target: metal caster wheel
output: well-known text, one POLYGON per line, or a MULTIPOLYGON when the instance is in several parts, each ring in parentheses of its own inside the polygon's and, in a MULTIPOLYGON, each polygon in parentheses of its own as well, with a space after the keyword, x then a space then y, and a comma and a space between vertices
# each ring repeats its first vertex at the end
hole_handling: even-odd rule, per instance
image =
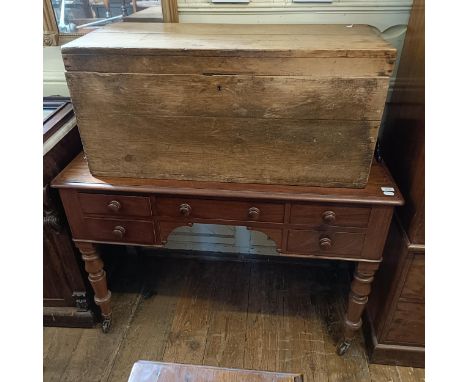
POLYGON ((108 333, 110 331, 111 325, 111 320, 109 317, 108 319, 104 319, 102 323, 102 329, 103 333, 108 333))
POLYGON ((155 292, 154 290, 149 288, 145 288, 141 293, 144 300, 146 300, 150 298, 156 294, 156 290, 155 292))
POLYGON ((351 345, 351 342, 343 340, 337 345, 336 352, 339 356, 341 356, 345 354, 351 345))

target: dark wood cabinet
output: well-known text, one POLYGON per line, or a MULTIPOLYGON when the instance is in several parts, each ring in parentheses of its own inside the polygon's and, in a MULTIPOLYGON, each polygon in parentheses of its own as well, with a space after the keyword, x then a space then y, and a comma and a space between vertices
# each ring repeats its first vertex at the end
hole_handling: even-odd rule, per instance
POLYGON ((62 98, 44 98, 43 107, 44 113, 43 138, 43 319, 44 325, 53 326, 72 326, 89 327, 93 325, 93 316, 88 303, 87 281, 79 261, 79 254, 72 241, 68 225, 58 193, 48 185, 51 181, 82 149, 80 138, 72 106, 69 100, 62 98))
POLYGON ((381 139, 383 157, 405 198, 405 205, 397 208, 391 227, 384 252, 384 260, 376 277, 374 292, 370 297, 367 310, 366 336, 371 362, 404 365, 418 367, 424 367, 425 328, 424 319, 425 249, 424 245, 425 237, 424 229, 425 213, 425 155, 424 130, 425 126, 424 113, 425 109, 424 92, 424 0, 415 0, 402 53, 394 91, 387 109, 384 129, 381 139))
POLYGON ((424 246, 411 243, 398 217, 394 217, 384 251, 384 260, 374 283, 374 293, 370 296, 367 311, 367 321, 364 327, 369 353, 370 362, 379 363, 404 365, 416 367, 424 367, 424 339, 425 321, 424 302, 424 246))

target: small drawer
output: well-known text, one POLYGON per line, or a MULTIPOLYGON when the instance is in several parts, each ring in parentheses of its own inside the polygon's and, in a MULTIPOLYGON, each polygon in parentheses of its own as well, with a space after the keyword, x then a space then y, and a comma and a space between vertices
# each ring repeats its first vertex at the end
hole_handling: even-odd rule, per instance
POLYGON ((296 254, 332 256, 360 257, 365 237, 365 233, 343 232, 324 232, 312 230, 288 230, 288 237, 287 252, 296 254))
POLYGON ((424 255, 415 254, 413 258, 408 272, 406 278, 402 292, 400 297, 406 299, 420 302, 424 302, 425 286, 425 260, 424 255))
POLYGON ((81 207, 82 212, 85 214, 93 214, 115 216, 127 216, 144 217, 151 216, 151 209, 149 197, 139 196, 131 196, 84 193, 78 193, 78 197, 81 207))
POLYGON ((83 220, 88 231, 88 235, 91 239, 99 241, 122 242, 140 244, 152 244, 155 242, 154 235, 154 229, 153 222, 149 221, 138 221, 115 219, 86 218, 83 220))
POLYGON ((365 228, 368 224, 371 208, 365 207, 349 207, 330 204, 292 204, 291 209, 290 224, 301 224, 318 226, 319 225, 358 227, 365 228))
POLYGON ((283 222, 284 214, 284 205, 279 203, 233 202, 232 201, 226 202, 219 200, 197 199, 169 198, 157 198, 156 207, 157 215, 167 217, 193 219, 204 219, 208 220, 212 219, 221 220, 246 221, 254 221, 279 223, 283 222))

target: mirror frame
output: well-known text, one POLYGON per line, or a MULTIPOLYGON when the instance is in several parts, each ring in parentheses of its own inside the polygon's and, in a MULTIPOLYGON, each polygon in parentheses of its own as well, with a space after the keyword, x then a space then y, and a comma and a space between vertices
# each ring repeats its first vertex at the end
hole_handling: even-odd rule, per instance
MULTIPOLYGON (((64 44, 77 38, 83 36, 83 34, 75 33, 61 33, 59 32, 53 8, 50 0, 43 0, 43 46, 55 46, 64 44)), ((177 0, 161 0, 163 19, 165 23, 179 23, 177 0)))

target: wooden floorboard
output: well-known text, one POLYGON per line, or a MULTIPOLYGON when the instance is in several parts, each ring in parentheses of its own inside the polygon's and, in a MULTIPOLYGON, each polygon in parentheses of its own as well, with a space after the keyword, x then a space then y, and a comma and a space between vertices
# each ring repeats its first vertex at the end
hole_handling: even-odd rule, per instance
POLYGON ((113 329, 105 335, 98 327, 93 330, 87 330, 83 329, 79 342, 71 356, 65 372, 62 376, 61 381, 105 381, 110 373, 118 350, 124 337, 133 310, 139 296, 135 294, 118 294, 113 296, 114 306, 114 316, 113 329))
POLYGON ((417 382, 424 381, 424 370, 422 369, 418 369, 409 367, 405 367, 397 366, 396 368, 400 377, 401 380, 405 382, 417 382))
POLYGON ((370 375, 362 339, 357 338, 352 346, 344 356, 338 357, 335 352, 336 344, 340 338, 342 332, 347 300, 347 293, 349 282, 346 268, 338 268, 324 272, 320 272, 314 276, 322 286, 314 296, 317 306, 321 313, 321 324, 323 325, 324 337, 324 344, 329 382, 366 382, 370 381, 370 375))
POLYGON ((191 277, 188 277, 179 297, 174 317, 164 352, 163 361, 170 362, 196 364, 202 364, 206 346, 209 325, 212 315, 213 294, 217 286, 220 263, 211 263, 197 262, 191 265, 191 277))
POLYGON ((282 354, 278 368, 285 371, 303 373, 305 381, 328 381, 328 374, 326 366, 326 358, 324 344, 325 339, 321 323, 322 319, 319 311, 313 303, 312 290, 313 286, 311 282, 310 270, 295 266, 282 268, 284 284, 281 289, 283 304, 283 322, 279 332, 280 336, 280 350, 282 354))
POLYGON ((335 353, 335 344, 339 336, 346 305, 349 285, 349 269, 345 266, 326 265, 319 267, 285 264, 206 261, 157 257, 145 262, 144 268, 136 265, 142 258, 135 256, 110 264, 109 283, 113 292, 114 324, 110 333, 103 335, 98 326, 91 329, 59 328, 44 328, 44 381, 127 381, 133 363, 140 359, 160 361, 200 364, 225 367, 304 373, 304 382, 367 382, 424 382, 424 370, 383 365, 368 365, 362 335, 345 356, 339 358, 335 353), (142 298, 140 290, 155 288, 158 293, 147 299, 142 298))
POLYGON ((63 380, 62 377, 67 370, 71 357, 79 343, 82 335, 85 329, 75 328, 65 328, 45 327, 43 331, 44 342, 43 363, 43 373, 44 381, 54 382, 63 380))
POLYGON ((213 302, 211 306, 212 312, 207 335, 207 339, 203 361, 204 365, 223 367, 240 368, 244 368, 244 355, 247 327, 247 315, 249 292, 249 281, 252 264, 231 262, 226 264, 219 268, 218 283, 213 296, 213 302))
POLYGON ((249 294, 249 301, 247 317, 247 324, 246 345, 244 355, 244 368, 269 371, 279 370, 279 360, 280 330, 283 313, 283 303, 280 291, 282 281, 281 272, 274 272, 271 264, 253 264, 251 274, 249 294))
POLYGON ((413 371, 417 381, 425 381, 425 369, 423 368, 412 368, 413 371))
POLYGON ((148 289, 154 289, 158 292, 147 299, 141 299, 140 303, 136 310, 134 317, 116 357, 113 368, 109 376, 109 381, 127 381, 133 364, 139 360, 162 361, 165 348, 173 321, 181 290, 186 280, 189 267, 180 267, 173 261, 159 261, 147 263, 149 269, 144 270, 150 274, 145 280, 152 285, 147 285, 148 289))
POLYGON ((370 364, 369 369, 372 382, 401 382, 400 376, 395 366, 380 365, 374 364, 370 364))

